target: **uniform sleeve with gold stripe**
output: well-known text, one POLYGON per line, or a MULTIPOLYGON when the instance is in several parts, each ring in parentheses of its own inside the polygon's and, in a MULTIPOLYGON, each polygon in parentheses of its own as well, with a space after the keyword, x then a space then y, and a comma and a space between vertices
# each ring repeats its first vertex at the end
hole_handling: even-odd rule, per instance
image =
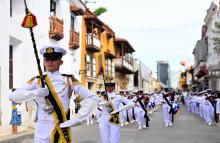
POLYGON ((16 102, 22 102, 34 99, 36 99, 38 95, 37 93, 37 89, 39 81, 37 77, 32 78, 31 80, 27 81, 27 83, 21 87, 16 89, 15 91, 10 94, 9 99, 16 102))
POLYGON ((98 96, 94 93, 82 85, 81 85, 79 81, 72 76, 71 81, 71 87, 74 92, 79 95, 83 97, 84 98, 89 98, 96 101, 98 103, 100 102, 100 98, 98 98, 98 96))

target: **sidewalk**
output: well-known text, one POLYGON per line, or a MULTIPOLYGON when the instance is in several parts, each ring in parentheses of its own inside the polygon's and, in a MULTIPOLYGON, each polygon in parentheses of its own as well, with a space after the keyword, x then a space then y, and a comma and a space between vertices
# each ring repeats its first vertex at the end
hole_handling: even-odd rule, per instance
POLYGON ((15 138, 21 137, 23 136, 30 135, 34 133, 34 129, 29 129, 27 126, 27 125, 18 126, 18 133, 16 134, 12 134, 11 131, 12 133, 11 129, 12 131, 11 127, 12 129, 11 125, 0 125, 0 142, 8 140, 15 138))

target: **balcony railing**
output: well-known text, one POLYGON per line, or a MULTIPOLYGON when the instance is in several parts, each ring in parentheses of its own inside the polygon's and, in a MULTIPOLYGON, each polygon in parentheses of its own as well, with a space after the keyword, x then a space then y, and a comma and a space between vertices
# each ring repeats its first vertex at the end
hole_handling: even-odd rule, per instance
POLYGON ((86 41, 87 47, 86 45, 87 50, 91 51, 92 52, 100 52, 101 51, 101 47, 100 49, 101 45, 100 41, 95 35, 91 34, 87 34, 86 41))
POLYGON ((69 48, 74 49, 74 50, 79 48, 79 32, 78 34, 75 30, 71 29, 70 31, 70 35, 69 48))
POLYGON ((115 70, 118 72, 126 74, 132 74, 134 70, 133 64, 127 60, 123 57, 124 58, 119 59, 115 59, 114 64, 115 62, 115 70))
POLYGON ((49 37, 53 39, 59 41, 57 40, 61 40, 64 36, 63 31, 63 21, 62 21, 55 16, 52 16, 48 19, 50 20, 50 24, 49 37))

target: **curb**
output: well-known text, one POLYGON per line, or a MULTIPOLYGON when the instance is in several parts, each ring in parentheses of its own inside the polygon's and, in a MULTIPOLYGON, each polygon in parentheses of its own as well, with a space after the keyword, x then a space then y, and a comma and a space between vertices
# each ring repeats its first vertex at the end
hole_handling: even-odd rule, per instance
POLYGON ((17 143, 16 140, 18 139, 25 138, 31 136, 33 136, 34 139, 34 130, 32 131, 33 130, 29 131, 22 131, 21 133, 17 134, 7 135, 0 138, 0 143, 17 143))

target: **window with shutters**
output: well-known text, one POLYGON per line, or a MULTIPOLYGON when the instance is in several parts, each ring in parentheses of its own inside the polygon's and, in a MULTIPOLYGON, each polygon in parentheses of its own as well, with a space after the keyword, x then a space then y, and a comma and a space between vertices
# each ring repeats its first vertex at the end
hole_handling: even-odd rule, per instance
POLYGON ((86 76, 89 77, 91 76, 91 63, 90 56, 88 55, 86 55, 86 76))
POLYGON ((10 0, 10 17, 12 17, 12 0, 10 0))
POLYGON ((50 0, 50 10, 51 14, 55 16, 56 14, 56 1, 54 0, 50 0))
POLYGON ((89 77, 94 77, 95 79, 96 75, 96 59, 93 57, 89 55, 86 55, 86 76, 89 77))
POLYGON ((111 77, 114 77, 115 75, 114 63, 112 59, 110 58, 106 58, 106 74, 111 77))
POLYGON ((9 89, 12 89, 13 87, 13 46, 11 45, 9 45, 9 89))

